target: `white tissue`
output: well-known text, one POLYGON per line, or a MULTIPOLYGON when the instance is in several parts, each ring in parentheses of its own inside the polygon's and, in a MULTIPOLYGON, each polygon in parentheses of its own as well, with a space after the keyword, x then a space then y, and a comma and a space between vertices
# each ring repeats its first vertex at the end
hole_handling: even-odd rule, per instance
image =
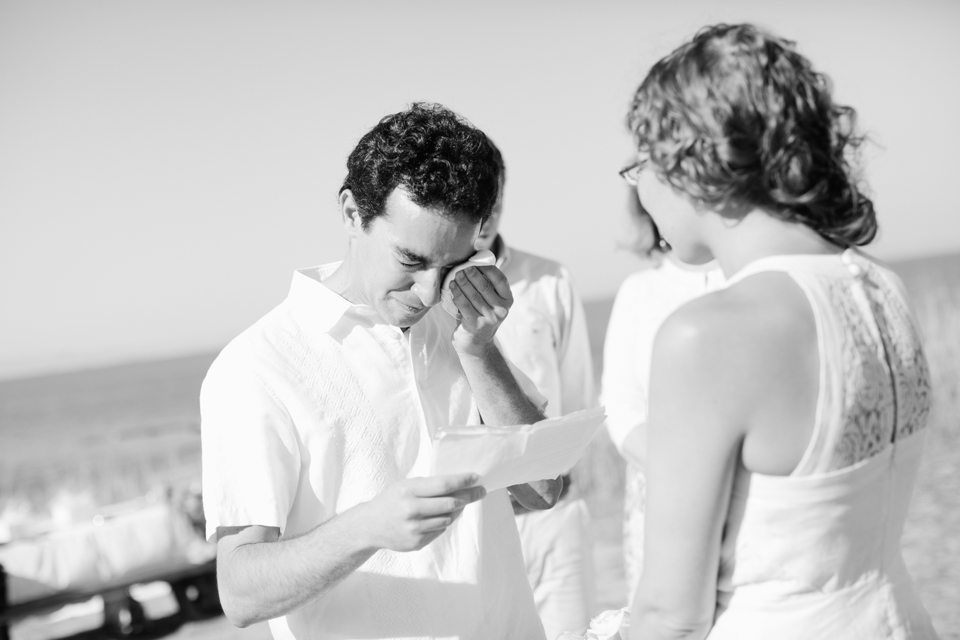
POLYGON ((451 269, 446 276, 441 287, 441 305, 444 310, 454 317, 459 319, 461 315, 453 300, 453 295, 450 289, 450 285, 458 272, 472 266, 496 265, 496 257, 490 250, 480 250, 465 262, 451 269))

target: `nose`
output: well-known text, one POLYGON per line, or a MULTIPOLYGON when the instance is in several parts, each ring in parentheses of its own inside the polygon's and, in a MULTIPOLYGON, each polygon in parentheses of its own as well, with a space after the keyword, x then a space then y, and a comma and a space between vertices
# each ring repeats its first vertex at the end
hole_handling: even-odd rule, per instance
POLYGON ((435 305, 440 302, 443 277, 440 269, 431 269, 420 272, 419 277, 412 288, 414 292, 425 307, 430 307, 435 305))

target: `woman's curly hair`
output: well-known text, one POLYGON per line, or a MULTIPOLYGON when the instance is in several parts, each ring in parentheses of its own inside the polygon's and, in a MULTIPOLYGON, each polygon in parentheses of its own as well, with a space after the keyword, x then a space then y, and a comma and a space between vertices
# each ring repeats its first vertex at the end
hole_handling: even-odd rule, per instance
POLYGON ((386 200, 396 187, 402 187, 415 204, 451 215, 463 215, 480 224, 489 216, 499 194, 499 168, 495 155, 485 134, 457 114, 441 105, 432 103, 413 103, 407 110, 386 116, 362 138, 347 159, 347 175, 339 192, 350 189, 359 209, 364 229, 374 219, 383 214, 386 200))
POLYGON ((811 63, 794 50, 794 43, 764 32, 752 25, 720 25, 704 28, 691 40, 655 64, 635 93, 627 120, 641 153, 647 153, 654 168, 673 187, 699 201, 712 206, 747 205, 760 208, 781 219, 802 223, 840 246, 865 245, 876 237, 877 224, 872 201, 861 192, 851 163, 863 138, 855 132, 855 110, 833 102, 828 78, 813 70, 811 63))

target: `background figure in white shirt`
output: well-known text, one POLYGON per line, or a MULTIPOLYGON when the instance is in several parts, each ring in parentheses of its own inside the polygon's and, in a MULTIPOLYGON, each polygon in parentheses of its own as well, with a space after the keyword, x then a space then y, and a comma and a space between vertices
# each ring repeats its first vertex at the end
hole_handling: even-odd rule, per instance
MULTIPOLYGON (((349 243, 344 261, 296 272, 287 299, 228 345, 213 364, 200 391, 204 497, 208 537, 217 540, 219 593, 227 617, 238 627, 268 619, 274 638, 320 639, 377 638, 545 638, 524 573, 510 502, 504 489, 486 495, 473 473, 429 478, 433 434, 451 425, 514 425, 541 421, 543 400, 522 374, 514 374, 493 339, 513 300, 508 282, 496 266, 472 267, 459 272, 451 288, 461 321, 438 306, 444 275, 474 254, 473 243, 499 195, 498 169, 484 133, 440 105, 414 104, 410 109, 386 117, 363 137, 350 155, 338 202, 349 243)), ((560 478, 508 488, 528 509, 549 508, 559 499, 560 478)))
MULTIPOLYGON (((498 232, 503 205, 503 189, 506 177, 505 166, 499 150, 493 146, 501 171, 501 194, 488 220, 484 224, 474 247, 494 251, 498 265, 509 282, 514 298, 510 314, 498 330, 497 337, 508 359, 533 381, 548 401, 546 415, 553 417, 596 406, 597 401, 587 326, 583 307, 566 268, 560 263, 509 247, 498 232)), ((560 502, 550 510, 532 511, 513 501, 528 575, 536 604, 549 640, 554 640, 562 631, 585 629, 594 610, 593 555, 589 512, 575 485, 567 474, 560 502)))
POLYGON ((605 337, 601 397, 607 413, 606 425, 612 441, 627 462, 624 509, 624 550, 626 581, 631 602, 643 565, 643 540, 645 496, 646 424, 651 357, 655 336, 663 321, 674 311, 688 301, 722 286, 724 277, 716 262, 696 266, 684 264, 673 256, 653 221, 641 205, 635 189, 630 189, 630 233, 624 246, 646 262, 644 269, 629 276, 618 289, 605 337))

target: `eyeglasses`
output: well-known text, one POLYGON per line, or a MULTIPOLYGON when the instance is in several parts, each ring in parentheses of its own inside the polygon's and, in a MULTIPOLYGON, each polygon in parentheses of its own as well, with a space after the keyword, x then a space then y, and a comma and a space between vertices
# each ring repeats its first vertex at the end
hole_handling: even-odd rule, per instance
POLYGON ((637 186, 638 182, 639 173, 647 162, 647 160, 644 160, 635 162, 620 170, 619 173, 620 177, 624 179, 630 186, 635 188, 637 186))

